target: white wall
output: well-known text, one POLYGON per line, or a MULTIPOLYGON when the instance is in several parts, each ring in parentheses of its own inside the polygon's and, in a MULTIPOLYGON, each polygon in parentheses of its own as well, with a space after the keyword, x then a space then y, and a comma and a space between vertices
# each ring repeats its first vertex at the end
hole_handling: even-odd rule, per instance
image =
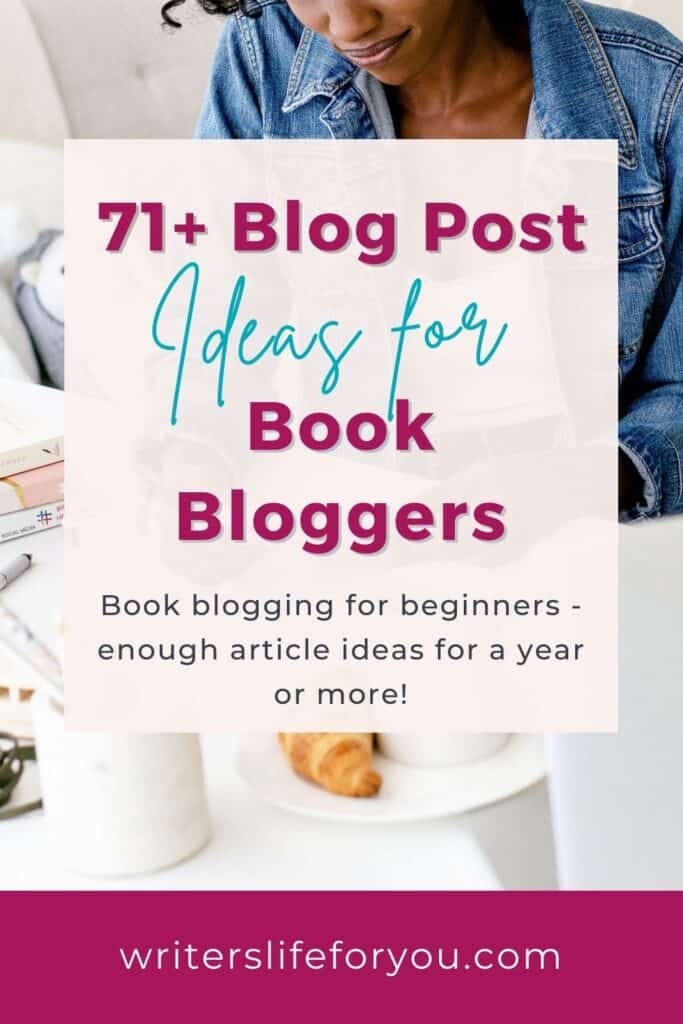
POLYGON ((676 34, 683 37, 683 0, 612 0, 612 5, 623 7, 659 21, 676 34))

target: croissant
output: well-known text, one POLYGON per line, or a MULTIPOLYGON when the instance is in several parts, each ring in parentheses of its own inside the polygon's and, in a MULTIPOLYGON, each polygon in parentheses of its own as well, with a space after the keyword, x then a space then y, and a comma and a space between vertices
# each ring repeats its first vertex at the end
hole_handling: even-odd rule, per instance
POLYGON ((279 740, 292 768, 300 775, 320 785, 332 793, 345 796, 366 797, 376 795, 382 784, 381 775, 372 768, 373 733, 279 733, 279 740))

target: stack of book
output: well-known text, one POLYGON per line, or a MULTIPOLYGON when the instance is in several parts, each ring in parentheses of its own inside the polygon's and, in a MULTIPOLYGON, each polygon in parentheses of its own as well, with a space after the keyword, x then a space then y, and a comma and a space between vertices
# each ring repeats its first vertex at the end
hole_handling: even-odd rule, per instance
MULTIPOLYGON (((0 379, 0 541, 17 541, 9 553, 0 543, 0 566, 22 551, 32 552, 30 541, 24 548, 21 538, 61 524, 63 517, 64 426, 62 393, 50 388, 0 379)), ((31 630, 34 625, 31 611, 40 623, 47 602, 52 608, 54 588, 45 590, 45 575, 40 576, 41 584, 33 588, 32 568, 26 575, 29 584, 13 584, 0 594, 0 729, 22 737, 32 735, 30 698, 43 677, 28 656, 37 645, 31 630), (15 588, 21 599, 13 608, 15 588), (34 597, 22 596, 27 585, 34 597), (28 626, 24 621, 24 616, 32 621, 28 626)))
POLYGON ((4 395, 0 389, 0 543, 22 537, 61 525, 64 517, 64 445, 61 406, 44 399, 50 390, 16 385, 4 395))

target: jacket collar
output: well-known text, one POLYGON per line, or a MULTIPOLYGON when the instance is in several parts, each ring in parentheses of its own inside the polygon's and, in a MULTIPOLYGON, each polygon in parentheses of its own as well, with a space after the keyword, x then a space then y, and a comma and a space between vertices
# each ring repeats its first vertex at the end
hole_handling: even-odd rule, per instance
POLYGON ((320 36, 308 29, 304 29, 293 62, 288 83, 287 92, 282 107, 283 112, 287 113, 295 110, 314 96, 326 96, 331 98, 357 74, 358 67, 338 53, 320 36))
POLYGON ((530 26, 536 114, 544 137, 559 139, 617 139, 619 143, 619 163, 631 170, 637 166, 637 139, 634 125, 622 93, 597 33, 585 10, 577 0, 523 0, 530 26))
MULTIPOLYGON (((536 113, 544 137, 554 139, 617 139, 619 143, 619 163, 631 170, 637 166, 637 137, 631 116, 597 33, 585 10, 577 0, 523 0, 530 26, 536 113)), ((357 73, 356 66, 338 53, 321 37, 306 28, 300 40, 292 67, 282 110, 286 113, 293 111, 315 96, 334 97, 357 73)))

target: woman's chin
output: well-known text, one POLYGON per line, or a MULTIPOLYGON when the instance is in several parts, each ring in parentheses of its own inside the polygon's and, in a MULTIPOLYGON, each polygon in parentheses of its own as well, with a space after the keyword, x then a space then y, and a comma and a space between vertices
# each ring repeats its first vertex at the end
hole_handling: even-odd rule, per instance
POLYGON ((419 50, 415 53, 415 47, 406 47, 410 52, 397 54, 395 58, 389 60, 384 63, 366 67, 366 71, 383 84, 387 86, 398 87, 404 86, 419 76, 425 67, 425 61, 419 50))
POLYGON ((394 87, 400 87, 406 84, 413 77, 409 70, 404 67, 393 67, 389 66, 383 67, 378 67, 365 69, 370 75, 384 85, 394 87))

